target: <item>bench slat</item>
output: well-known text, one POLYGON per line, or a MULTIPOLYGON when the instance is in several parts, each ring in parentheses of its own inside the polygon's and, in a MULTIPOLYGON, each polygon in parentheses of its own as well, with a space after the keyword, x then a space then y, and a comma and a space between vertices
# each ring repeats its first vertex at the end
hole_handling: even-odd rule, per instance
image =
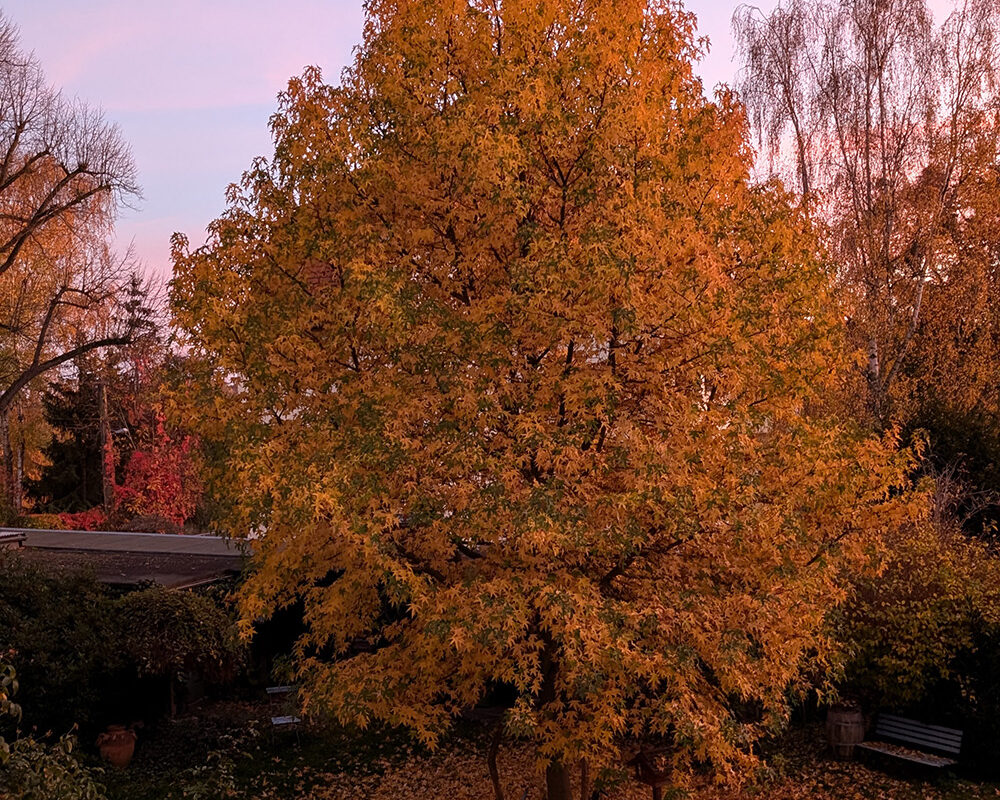
POLYGON ((886 725, 878 724, 875 732, 877 736, 885 737, 918 744, 923 746, 955 753, 959 752, 961 748, 961 737, 943 737, 939 735, 925 732, 919 729, 897 725, 886 725))
POLYGON ((961 750, 961 744, 943 743, 938 740, 930 740, 922 737, 914 736, 904 736, 888 732, 876 732, 876 738, 887 738, 907 742, 911 742, 926 747, 945 750, 951 752, 961 750))
POLYGON ((938 732, 944 735, 954 735, 960 738, 963 734, 962 730, 953 728, 929 724, 890 714, 880 714, 878 718, 879 723, 886 722, 913 727, 918 727, 925 730, 938 732))
POLYGON ((922 750, 931 750, 954 755, 958 755, 961 751, 961 747, 947 746, 943 746, 938 743, 926 741, 911 737, 904 737, 888 735, 879 735, 879 737, 916 748, 922 750))
POLYGON ((889 729, 876 729, 876 737, 890 738, 904 741, 918 743, 925 746, 949 750, 961 750, 961 742, 950 741, 946 742, 935 738, 918 735, 902 733, 889 729))
POLYGON ((880 723, 876 725, 876 730, 895 731, 905 735, 912 735, 919 736, 930 739, 951 742, 959 742, 963 739, 961 734, 949 734, 947 735, 910 726, 906 726, 895 723, 880 723))

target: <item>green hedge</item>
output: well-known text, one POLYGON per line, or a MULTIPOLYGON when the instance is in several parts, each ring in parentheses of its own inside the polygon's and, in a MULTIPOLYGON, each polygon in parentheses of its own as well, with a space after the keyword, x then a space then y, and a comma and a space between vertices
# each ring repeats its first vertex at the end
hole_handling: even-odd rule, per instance
POLYGON ((240 663, 241 649, 233 620, 218 603, 203 595, 154 588, 115 597, 87 574, 48 573, 26 562, 14 551, 0 551, 0 656, 14 665, 22 688, 18 698, 25 711, 23 726, 63 733, 78 723, 88 736, 94 728, 125 712, 137 714, 149 697, 124 695, 150 690, 142 681, 155 677, 174 680, 180 671, 197 669, 207 680, 231 679, 240 663))

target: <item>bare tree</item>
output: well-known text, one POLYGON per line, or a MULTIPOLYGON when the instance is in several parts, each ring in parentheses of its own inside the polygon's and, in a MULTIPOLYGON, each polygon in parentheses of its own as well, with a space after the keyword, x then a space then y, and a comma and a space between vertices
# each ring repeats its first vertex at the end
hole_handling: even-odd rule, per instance
POLYGON ((16 499, 7 418, 23 389, 41 376, 99 348, 130 344, 145 324, 125 301, 122 290, 138 270, 131 252, 119 257, 108 246, 120 207, 139 197, 135 168, 129 148, 117 128, 98 111, 66 97, 48 85, 38 62, 20 48, 17 29, 0 15, 0 424, 8 499, 16 499))
POLYGON ((31 259, 22 270, 17 268, 0 277, 0 341, 4 345, 0 353, 0 415, 7 413, 21 390, 35 379, 98 348, 129 345, 148 327, 148 320, 127 304, 124 289, 134 278, 132 254, 119 258, 108 251, 97 255, 75 252, 66 257, 67 264, 59 267, 41 259, 31 259))
POLYGON ((116 127, 105 120, 101 113, 76 100, 68 100, 48 85, 36 59, 20 50, 17 28, 0 16, 0 274, 10 269, 33 236, 54 220, 65 219, 67 213, 100 203, 112 216, 118 204, 138 196, 135 168, 130 151, 116 127))
POLYGON ((876 420, 886 422, 889 412, 889 391, 919 326, 927 286, 954 277, 956 264, 939 244, 941 230, 962 211, 962 182, 982 166, 989 149, 978 143, 994 102, 1000 8, 995 0, 967 0, 936 30, 924 0, 788 0, 766 16, 754 7, 741 6, 733 19, 744 65, 738 85, 773 173, 790 178, 806 205, 827 226, 828 242, 851 313, 851 329, 858 347, 866 352, 867 403, 876 420))

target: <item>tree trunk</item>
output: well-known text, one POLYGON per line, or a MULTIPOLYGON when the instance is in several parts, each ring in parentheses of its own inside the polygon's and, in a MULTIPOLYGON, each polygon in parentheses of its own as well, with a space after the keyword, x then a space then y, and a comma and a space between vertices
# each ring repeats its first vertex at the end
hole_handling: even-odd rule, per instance
POLYGON ((108 410, 106 386, 102 378, 99 383, 100 442, 102 483, 102 505, 105 515, 110 514, 113 508, 114 494, 114 470, 115 462, 108 410))
POLYGON ((884 410, 882 400, 883 390, 880 359, 877 341, 872 337, 869 341, 866 370, 866 375, 869 397, 869 411, 875 419, 881 424, 884 410))
POLYGON ((547 800, 571 800, 570 773, 562 763, 557 761, 551 761, 546 768, 546 782, 547 800))
POLYGON ((14 517, 18 513, 15 507, 14 474, 14 457, 10 433, 10 422, 9 415, 10 409, 6 409, 0 416, 0 447, 2 447, 3 473, 3 489, 4 515, 8 514, 14 517))
MULTIPOLYGON (((558 697, 558 648, 548 631, 541 630, 540 634, 544 644, 541 654, 541 663, 542 681, 535 707, 544 714, 549 704, 555 704, 558 697)), ((571 800, 569 772, 561 761, 552 760, 546 767, 546 800, 571 800)))
POLYGON ((580 792, 579 794, 580 800, 590 800, 592 790, 589 769, 589 763, 586 758, 580 759, 580 792))
POLYGON ((503 734, 503 720, 501 719, 497 724, 489 746, 487 757, 488 768, 492 785, 494 790, 495 800, 505 800, 497 765, 497 757, 503 734))
POLYGON ((14 513, 21 516, 23 508, 23 488, 25 453, 26 449, 25 440, 24 412, 23 406, 19 401, 17 408, 18 412, 18 439, 12 486, 12 497, 14 513))

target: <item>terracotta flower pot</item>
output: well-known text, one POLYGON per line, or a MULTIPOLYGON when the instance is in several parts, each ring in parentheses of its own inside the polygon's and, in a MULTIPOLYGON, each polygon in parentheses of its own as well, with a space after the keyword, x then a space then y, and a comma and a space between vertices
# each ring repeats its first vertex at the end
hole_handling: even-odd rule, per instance
POLYGON ((134 752, 136 737, 135 732, 120 725, 109 725, 107 731, 98 736, 97 743, 102 758, 117 768, 124 768, 129 764, 134 752))

